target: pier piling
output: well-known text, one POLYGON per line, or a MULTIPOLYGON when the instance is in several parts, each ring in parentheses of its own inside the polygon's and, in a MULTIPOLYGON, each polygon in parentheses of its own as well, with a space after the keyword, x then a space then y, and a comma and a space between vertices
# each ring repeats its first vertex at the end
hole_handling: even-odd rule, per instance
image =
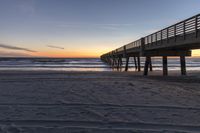
POLYGON ((129 63, 129 56, 128 58, 127 56, 126 61, 125 71, 128 71, 129 63))
POLYGON ((182 75, 186 75, 186 65, 185 56, 183 55, 180 56, 181 69, 181 73, 182 75))
POLYGON ((152 60, 150 56, 149 63, 149 67, 150 71, 153 71, 152 62, 152 60))
POLYGON ((166 76, 168 75, 168 65, 167 56, 164 56, 162 57, 163 61, 163 75, 166 76))
POLYGON ((147 76, 148 74, 148 70, 150 62, 150 57, 148 55, 146 58, 144 69, 144 75, 147 76))
POLYGON ((135 56, 133 57, 134 59, 135 70, 138 70, 137 61, 135 56))
POLYGON ((139 73, 141 70, 140 57, 141 56, 137 56, 138 68, 139 73))

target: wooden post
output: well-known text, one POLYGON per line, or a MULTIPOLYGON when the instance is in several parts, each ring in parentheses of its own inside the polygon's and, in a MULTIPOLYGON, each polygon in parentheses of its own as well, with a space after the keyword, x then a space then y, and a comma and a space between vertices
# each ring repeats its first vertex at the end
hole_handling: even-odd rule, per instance
POLYGON ((155 36, 156 46, 158 42, 157 41, 157 32, 156 31, 155 36))
POLYGON ((183 28, 184 36, 184 41, 186 38, 186 22, 184 20, 183 24, 183 28))
POLYGON ((198 35, 198 16, 196 16, 195 19, 195 36, 197 39, 198 35))
POLYGON ((122 57, 119 57, 119 70, 122 71, 122 57))
POLYGON ((136 71, 138 69, 137 64, 136 57, 134 55, 134 59, 135 69, 136 71))
POLYGON ((111 64, 111 60, 109 56, 108 58, 108 64, 110 65, 111 64))
POLYGON ((112 65, 111 65, 113 69, 114 65, 114 58, 112 56, 112 65))
POLYGON ((169 29, 167 27, 167 43, 169 43, 169 29))
POLYGON ((116 60, 114 56, 113 59, 113 69, 115 69, 117 62, 116 64, 116 60))
POLYGON ((152 61, 150 56, 149 65, 150 71, 153 71, 152 65, 152 61))
POLYGON ((119 71, 120 59, 118 56, 117 65, 117 71, 119 71))
POLYGON ((176 42, 176 36, 177 38, 176 33, 176 25, 174 25, 174 38, 175 40, 174 41, 176 42))
POLYGON ((163 30, 161 30, 161 45, 163 42, 163 30))
POLYGON ((136 57, 138 58, 138 71, 141 71, 140 58, 140 56, 136 57))
POLYGON ((115 64, 114 68, 117 68, 117 58, 115 56, 115 64))
POLYGON ((181 73, 182 75, 186 75, 186 67, 185 56, 183 55, 180 56, 181 69, 181 73))
POLYGON ((114 62, 115 64, 114 60, 114 57, 112 57, 112 68, 114 68, 114 62))
POLYGON ((150 61, 150 57, 148 55, 146 58, 144 70, 144 75, 147 76, 148 74, 148 69, 150 61))
POLYGON ((126 62, 125 71, 128 71, 129 61, 129 57, 126 57, 126 62))
POLYGON ((163 56, 163 75, 166 76, 168 75, 168 65, 167 56, 163 56))

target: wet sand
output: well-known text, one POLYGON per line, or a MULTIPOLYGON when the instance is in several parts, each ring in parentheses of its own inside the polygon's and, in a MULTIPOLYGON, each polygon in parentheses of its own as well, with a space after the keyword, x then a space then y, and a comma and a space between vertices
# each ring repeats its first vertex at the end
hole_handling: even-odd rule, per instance
POLYGON ((195 73, 190 76, 174 76, 164 77, 154 75, 146 77, 131 72, 127 73, 111 72, 48 72, 28 72, 8 71, 4 72, 0 71, 0 133, 72 133, 136 133, 185 133, 200 132, 200 79, 199 74, 195 73))

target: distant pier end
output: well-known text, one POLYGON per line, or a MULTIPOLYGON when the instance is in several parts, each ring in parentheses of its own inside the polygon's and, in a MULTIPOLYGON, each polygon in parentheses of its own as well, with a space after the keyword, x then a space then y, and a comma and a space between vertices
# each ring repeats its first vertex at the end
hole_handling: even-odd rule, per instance
POLYGON ((144 75, 148 75, 148 70, 152 71, 153 70, 152 66, 151 57, 161 56, 163 59, 162 58, 163 64, 163 75, 168 75, 168 62, 167 57, 170 56, 180 56, 181 72, 182 75, 186 75, 186 64, 185 57, 187 56, 191 56, 191 50, 198 49, 200 49, 200 14, 199 14, 180 22, 161 30, 135 41, 123 46, 119 48, 102 55, 101 60, 105 62, 111 66, 112 68, 116 68, 118 70, 122 70, 122 58, 126 59, 125 67, 125 71, 128 71, 129 65, 129 58, 132 57, 134 58, 135 67, 137 71, 141 71, 140 58, 141 57, 145 57, 144 74, 144 75))

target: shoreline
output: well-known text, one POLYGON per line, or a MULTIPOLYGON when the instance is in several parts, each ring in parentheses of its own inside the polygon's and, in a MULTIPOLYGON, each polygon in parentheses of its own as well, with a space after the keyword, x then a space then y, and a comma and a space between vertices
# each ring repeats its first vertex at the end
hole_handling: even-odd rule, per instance
MULTIPOLYGON (((125 72, 124 70, 122 71, 113 70, 109 71, 73 71, 57 70, 0 70, 0 74, 7 73, 39 73, 37 74, 42 73, 46 74, 51 73, 58 73, 56 74, 61 73, 66 74, 70 73, 68 74, 77 73, 109 73, 126 75, 141 76, 148 77, 148 76, 144 76, 143 74, 143 70, 139 71, 141 72, 135 71, 129 71, 125 72)), ((177 76, 183 77, 194 76, 198 76, 196 77, 200 76, 200 70, 193 70, 187 71, 187 75, 185 76, 181 75, 181 74, 180 70, 170 70, 168 76, 164 76, 164 77, 177 76)), ((154 70, 153 72, 149 71, 149 76, 159 76, 163 76, 163 71, 159 70, 154 70)))

